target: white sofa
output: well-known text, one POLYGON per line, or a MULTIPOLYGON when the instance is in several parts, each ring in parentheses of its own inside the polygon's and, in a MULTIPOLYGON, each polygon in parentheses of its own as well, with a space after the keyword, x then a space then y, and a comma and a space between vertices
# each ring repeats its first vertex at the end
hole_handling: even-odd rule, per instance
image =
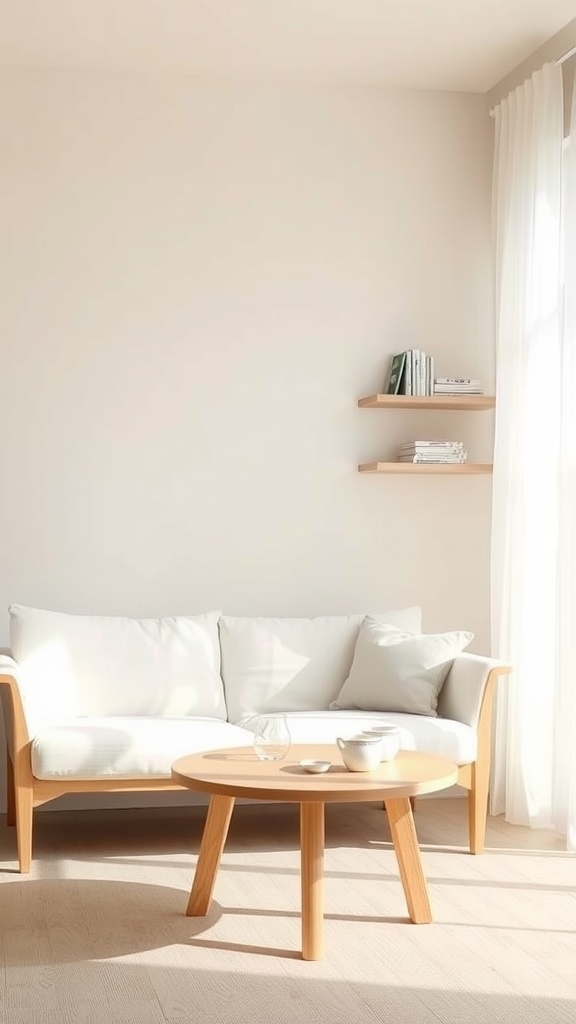
MULTIPOLYGON (((421 714, 330 708, 350 673, 364 614, 309 618, 240 618, 213 612, 200 615, 153 619, 71 615, 12 605, 10 611, 11 656, 0 656, 0 684, 7 738, 8 822, 16 825, 20 872, 31 870, 33 808, 66 793, 178 790, 171 777, 171 763, 181 755, 221 747, 251 745, 250 718, 258 713, 286 713, 292 742, 328 742, 387 720, 399 725, 402 747, 442 754, 459 763, 459 782, 469 793, 469 838, 471 852, 480 853, 484 844, 489 778, 491 702, 496 680, 509 667, 486 657, 463 653, 452 659, 438 697, 437 713, 421 714)), ((375 620, 411 634, 421 634, 421 609, 416 607, 379 614, 375 620)))

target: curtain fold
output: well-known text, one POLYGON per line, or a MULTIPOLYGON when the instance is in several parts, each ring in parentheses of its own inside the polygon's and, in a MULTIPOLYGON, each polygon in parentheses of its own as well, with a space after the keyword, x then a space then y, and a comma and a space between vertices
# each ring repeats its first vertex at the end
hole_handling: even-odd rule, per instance
POLYGON ((571 99, 571 120, 568 144, 565 149, 563 191, 564 269, 563 273, 564 295, 564 317, 561 345, 560 445, 560 478, 558 628, 558 681, 554 719, 555 723, 552 798, 552 820, 556 830, 567 835, 567 849, 576 850, 576 78, 571 99))
POLYGON ((576 640, 576 476, 576 152, 576 143, 564 157, 562 69, 547 64, 497 107, 493 202, 496 274, 496 356, 497 378, 492 523, 492 629, 494 654, 513 664, 514 671, 497 693, 491 793, 491 813, 505 813, 507 821, 537 827, 553 827, 567 836, 570 848, 576 848, 576 640))

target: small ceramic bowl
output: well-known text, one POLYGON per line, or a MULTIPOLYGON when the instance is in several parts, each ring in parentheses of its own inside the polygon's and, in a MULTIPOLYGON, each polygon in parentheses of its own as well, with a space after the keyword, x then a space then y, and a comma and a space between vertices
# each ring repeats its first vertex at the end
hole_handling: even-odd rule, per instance
POLYGON ((300 765, 307 773, 318 774, 326 772, 331 766, 331 761, 322 760, 306 759, 299 762, 300 765))

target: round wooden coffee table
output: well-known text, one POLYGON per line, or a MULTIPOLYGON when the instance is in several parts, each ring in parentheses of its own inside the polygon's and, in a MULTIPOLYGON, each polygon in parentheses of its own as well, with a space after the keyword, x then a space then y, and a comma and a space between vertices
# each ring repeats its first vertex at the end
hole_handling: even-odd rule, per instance
POLYGON ((306 960, 319 960, 323 954, 323 903, 324 803, 383 800, 385 806, 410 918, 413 923, 429 923, 432 919, 429 899, 411 807, 410 798, 446 788, 456 783, 458 772, 457 764, 436 755, 402 751, 392 760, 367 773, 349 772, 343 764, 336 744, 308 745, 291 745, 287 758, 275 762, 258 760, 252 748, 227 748, 179 758, 172 767, 173 779, 186 788, 211 794, 211 798, 192 887, 186 913, 190 916, 205 916, 208 911, 236 797, 300 803, 301 882, 302 902, 302 957, 306 960), (317 775, 306 773, 299 763, 303 759, 323 759, 333 762, 328 773, 317 775))

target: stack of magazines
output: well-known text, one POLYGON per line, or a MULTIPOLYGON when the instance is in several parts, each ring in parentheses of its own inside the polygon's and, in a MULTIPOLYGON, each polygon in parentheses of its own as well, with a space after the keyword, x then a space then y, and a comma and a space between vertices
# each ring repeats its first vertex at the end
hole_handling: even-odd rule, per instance
POLYGON ((398 461, 403 462, 427 464, 440 463, 465 463, 467 459, 467 453, 464 449, 463 441, 444 441, 416 440, 403 443, 399 446, 398 461))
POLYGON ((467 378, 446 377, 444 378, 436 378, 434 382, 434 394, 439 395, 479 395, 483 394, 479 379, 467 378))

